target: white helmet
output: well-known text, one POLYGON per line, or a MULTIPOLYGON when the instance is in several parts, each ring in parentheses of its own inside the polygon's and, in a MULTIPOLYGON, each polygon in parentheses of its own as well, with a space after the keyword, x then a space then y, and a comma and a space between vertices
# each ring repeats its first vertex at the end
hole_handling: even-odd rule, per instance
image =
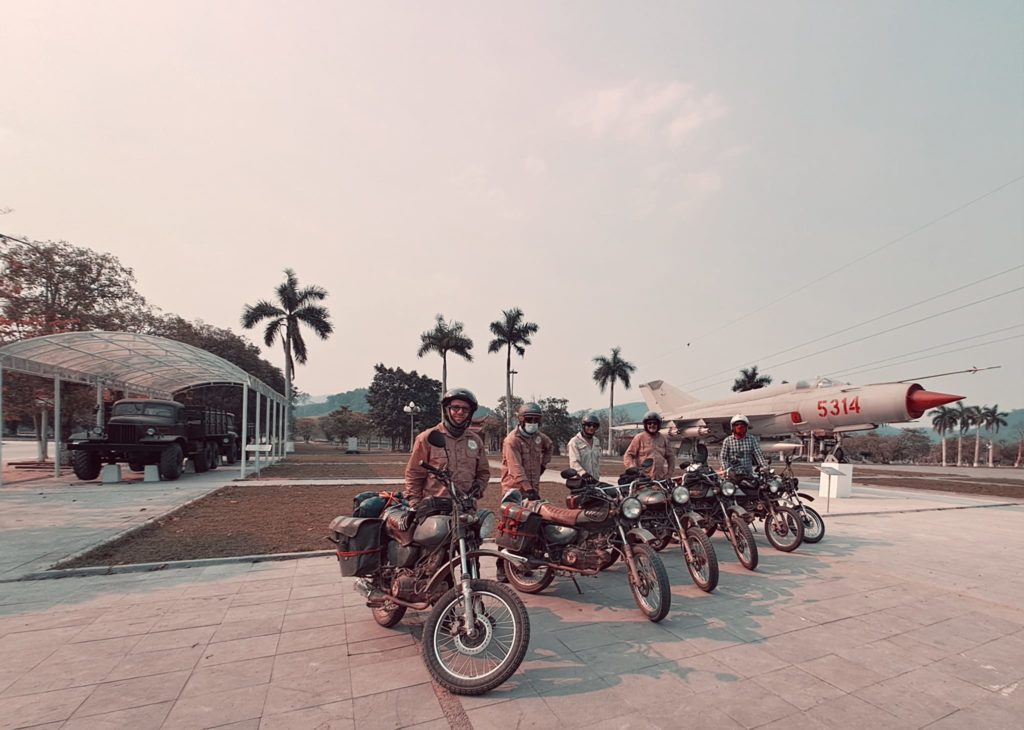
POLYGON ((731 419, 730 424, 730 428, 732 428, 738 423, 742 423, 749 427, 749 419, 745 416, 741 414, 737 414, 731 419))

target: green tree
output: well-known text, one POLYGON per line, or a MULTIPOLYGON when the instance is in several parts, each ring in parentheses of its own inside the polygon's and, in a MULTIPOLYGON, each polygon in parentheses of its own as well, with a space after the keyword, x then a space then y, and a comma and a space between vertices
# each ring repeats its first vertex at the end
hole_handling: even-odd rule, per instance
POLYGON ((1008 425, 1006 418, 1009 414, 1006 412, 999 411, 998 403, 990 408, 986 406, 981 409, 980 416, 981 423, 985 428, 986 432, 991 433, 989 440, 989 449, 988 466, 992 469, 995 447, 994 434, 998 433, 1000 428, 1008 425))
POLYGON ((421 334, 421 345, 416 356, 421 358, 432 351, 438 353, 442 359, 442 394, 448 390, 447 381, 447 356, 449 352, 456 354, 471 362, 472 356, 473 340, 463 334, 463 322, 454 321, 447 324, 442 314, 437 314, 435 328, 421 334))
POLYGON ((964 465, 962 456, 963 450, 963 435, 969 429, 971 422, 971 407, 965 407, 963 401, 959 401, 953 408, 956 418, 956 423, 958 431, 957 444, 957 467, 964 465))
POLYGON ((320 431, 320 425, 318 419, 314 418, 305 417, 303 418, 297 418, 295 422, 295 432, 297 437, 303 439, 304 443, 309 443, 312 438, 320 431))
POLYGON ((947 466, 947 446, 946 433, 956 428, 958 421, 957 413, 952 409, 946 406, 941 406, 931 412, 933 428, 940 434, 941 444, 941 464, 943 467, 947 466))
POLYGON ((567 406, 568 400, 564 398, 549 397, 540 399, 538 403, 542 410, 542 430, 553 441, 556 454, 561 454, 561 447, 567 444, 578 430, 577 421, 570 416, 567 406))
POLYGON ((982 411, 988 406, 972 406, 968 408, 968 426, 974 426, 976 433, 974 456, 971 466, 978 467, 980 451, 980 433, 983 422, 982 411))
MULTIPOLYGON (((490 330, 494 337, 489 344, 488 353, 498 353, 504 348, 506 352, 506 402, 510 402, 512 398, 511 379, 511 354, 514 349, 521 358, 525 355, 525 347, 532 344, 531 337, 540 329, 537 324, 524 321, 524 315, 521 309, 502 310, 502 319, 490 323, 490 330)), ((512 428, 511 411, 506 416, 506 431, 510 432, 512 428)))
POLYGON ((516 396, 512 396, 512 406, 510 410, 506 408, 507 401, 505 396, 501 396, 493 412, 495 416, 505 427, 505 434, 510 432, 509 424, 513 415, 518 411, 519 407, 523 405, 524 400, 516 396))
POLYGON ((342 406, 320 419, 321 428, 328 439, 340 443, 351 437, 358 437, 366 434, 370 427, 370 422, 366 414, 353 412, 347 406, 342 406))
POLYGON ((411 401, 420 407, 421 412, 416 418, 417 431, 422 431, 440 422, 441 382, 420 374, 415 371, 407 372, 399 368, 389 368, 377 363, 374 367, 375 374, 366 396, 369 407, 369 418, 375 430, 391 440, 393 450, 397 441, 411 448, 408 440, 410 433, 410 416, 403 411, 403 407, 411 401))
POLYGON ((610 397, 608 435, 608 450, 612 449, 612 422, 614 414, 614 393, 616 380, 621 382, 625 389, 629 389, 631 376, 635 371, 635 365, 621 358, 621 348, 617 346, 612 348, 610 357, 598 356, 593 358, 596 367, 593 373, 593 379, 598 384, 601 394, 610 386, 610 397))
POLYGON ((737 392, 745 392, 751 390, 763 388, 771 384, 772 380, 771 376, 759 374, 757 365, 748 368, 741 369, 739 377, 735 379, 732 387, 732 391, 737 392))
POLYGON ((285 425, 285 441, 290 440, 291 393, 295 361, 304 365, 307 361, 307 348, 301 330, 303 325, 309 328, 322 340, 326 340, 333 330, 328 310, 318 303, 327 297, 326 290, 316 285, 300 288, 296 274, 292 269, 285 269, 285 281, 276 288, 277 304, 262 299, 254 305, 246 305, 241 318, 242 327, 251 329, 261 322, 266 322, 264 332, 264 344, 270 348, 276 339, 281 340, 285 353, 285 390, 286 402, 285 425))

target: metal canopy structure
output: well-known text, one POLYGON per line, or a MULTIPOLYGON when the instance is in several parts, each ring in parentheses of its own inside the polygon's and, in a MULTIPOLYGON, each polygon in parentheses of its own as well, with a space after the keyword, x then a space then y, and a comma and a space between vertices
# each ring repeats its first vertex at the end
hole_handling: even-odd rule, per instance
MULTIPOLYGON (((88 331, 56 334, 26 339, 0 347, 0 418, 2 418, 2 386, 4 370, 11 370, 54 379, 55 401, 55 423, 59 423, 60 382, 65 381, 95 385, 99 394, 103 388, 112 388, 156 398, 172 398, 175 393, 193 387, 205 385, 239 385, 243 387, 242 441, 246 440, 248 417, 248 398, 244 395, 250 388, 257 392, 255 442, 260 443, 260 395, 267 399, 265 414, 267 442, 276 436, 279 447, 273 454, 283 456, 284 446, 279 431, 283 431, 285 397, 260 380, 219 356, 187 344, 151 335, 123 332, 88 331)), ((59 476, 59 438, 55 463, 55 475, 59 476)), ((245 454, 244 450, 241 469, 245 477, 245 454)), ((260 450, 270 451, 270 446, 257 450, 257 470, 260 450)))

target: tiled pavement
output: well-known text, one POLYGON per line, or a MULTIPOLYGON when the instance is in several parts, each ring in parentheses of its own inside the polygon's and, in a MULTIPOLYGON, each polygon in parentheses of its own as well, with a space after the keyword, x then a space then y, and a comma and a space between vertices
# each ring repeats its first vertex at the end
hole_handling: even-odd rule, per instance
POLYGON ((0 727, 76 728, 512 728, 778 727, 1019 728, 1024 714, 1024 505, 875 515, 832 515, 824 542, 782 555, 760 538, 761 564, 755 573, 741 569, 722 537, 713 538, 723 570, 718 591, 706 596, 691 585, 677 552, 662 553, 673 583, 673 611, 660 625, 646 621, 632 603, 622 565, 597 578, 580 580, 583 596, 568 582, 557 582, 540 596, 527 596, 533 634, 527 659, 512 680, 484 697, 455 699, 435 691, 418 653, 416 629, 424 614, 411 614, 394 630, 379 629, 331 557, 54 580, 0 583, 0 727))

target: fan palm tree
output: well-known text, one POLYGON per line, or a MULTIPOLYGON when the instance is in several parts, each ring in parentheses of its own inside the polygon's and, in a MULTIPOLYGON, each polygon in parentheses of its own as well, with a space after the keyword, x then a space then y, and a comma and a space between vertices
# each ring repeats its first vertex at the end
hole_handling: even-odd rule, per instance
POLYGON ((442 357, 442 395, 447 391, 447 356, 449 352, 456 354, 471 362, 473 359, 470 351, 473 347, 473 340, 463 334, 463 323, 458 321, 446 322, 442 314, 437 314, 435 328, 421 334, 421 345, 417 354, 420 358, 429 353, 436 352, 442 357))
POLYGON ((956 417, 956 422, 958 430, 957 445, 957 466, 963 466, 962 451, 963 434, 970 428, 970 415, 971 407, 965 407, 962 401, 956 403, 954 410, 956 417))
MULTIPOLYGON (((539 326, 534 323, 524 321, 524 315, 521 309, 502 310, 502 318, 490 323, 490 330, 494 337, 489 344, 488 353, 496 353, 506 348, 506 403, 512 404, 511 379, 511 354, 514 349, 519 356, 523 357, 525 353, 525 347, 531 345, 531 336, 539 330, 539 326)), ((510 407, 506 416, 506 432, 510 432, 512 428, 512 415, 510 407)))
POLYGON ((606 387, 610 385, 610 405, 608 415, 608 439, 607 448, 612 449, 612 429, 614 409, 614 389, 616 381, 621 381, 626 389, 630 389, 630 378, 635 369, 634 365, 620 357, 620 347, 612 347, 610 358, 602 356, 593 357, 593 362, 598 366, 594 369, 593 378, 603 394, 606 387))
POLYGON ((305 364, 307 360, 307 348, 301 330, 302 325, 309 327, 320 339, 326 340, 333 330, 328 310, 323 306, 315 303, 326 299, 327 291, 319 286, 307 286, 300 289, 296 273, 290 268, 284 271, 286 278, 276 289, 277 303, 261 300, 254 305, 245 305, 241 321, 244 329, 251 329, 261 322, 266 322, 264 333, 264 344, 270 348, 276 339, 281 340, 285 353, 285 442, 290 441, 290 425, 292 385, 294 363, 305 364))
POLYGON ((931 412, 933 428, 940 434, 941 442, 941 447, 942 467, 947 466, 947 446, 946 433, 953 430, 957 425, 957 415, 955 410, 945 406, 941 406, 931 412))
MULTIPOLYGON (((1009 425, 1005 417, 1009 415, 1007 412, 1000 412, 997 404, 990 408, 985 406, 981 412, 981 421, 987 432, 993 431, 998 434, 1000 427, 1009 425)), ((994 436, 990 436, 989 443, 989 450, 988 465, 990 468, 994 466, 993 460, 994 450, 994 436)))
POLYGON ((732 387, 732 391, 737 392, 743 392, 751 390, 763 388, 771 384, 772 380, 771 376, 759 374, 757 365, 748 368, 741 369, 739 377, 735 379, 732 387))
POLYGON ((975 427, 976 435, 974 453, 974 457, 971 465, 976 468, 979 464, 980 444, 980 433, 983 423, 982 412, 988 406, 973 406, 969 408, 969 426, 975 427))

